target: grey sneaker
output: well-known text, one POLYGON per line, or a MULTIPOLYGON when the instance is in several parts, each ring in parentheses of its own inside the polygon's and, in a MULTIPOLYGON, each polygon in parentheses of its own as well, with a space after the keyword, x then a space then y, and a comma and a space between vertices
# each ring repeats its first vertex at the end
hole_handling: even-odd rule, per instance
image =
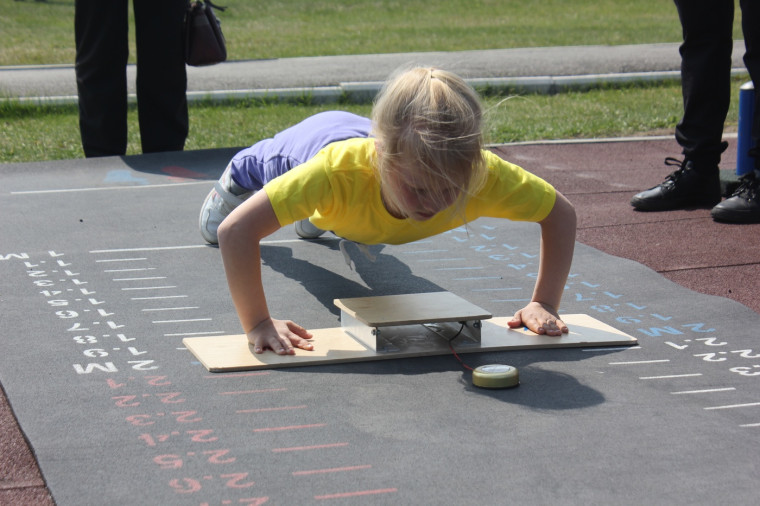
POLYGON ((296 232, 298 236, 304 239, 316 239, 326 232, 311 223, 309 219, 304 219, 294 223, 294 227, 296 232))
POLYGON ((199 218, 199 226, 200 232, 204 239, 211 244, 218 244, 217 230, 222 221, 238 206, 254 193, 236 184, 231 177, 230 167, 228 166, 207 196, 202 206, 199 218))

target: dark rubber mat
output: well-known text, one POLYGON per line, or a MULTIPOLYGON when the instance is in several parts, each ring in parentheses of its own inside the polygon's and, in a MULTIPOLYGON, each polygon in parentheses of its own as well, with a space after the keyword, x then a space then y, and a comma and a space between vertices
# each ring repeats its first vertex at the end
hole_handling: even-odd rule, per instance
MULTIPOLYGON (((728 227, 711 223, 707 209, 654 215, 633 212, 626 202, 635 191, 654 185, 665 176, 661 159, 676 152, 671 141, 627 143, 508 146, 506 157, 552 181, 576 206, 580 218, 579 241, 562 308, 565 313, 586 313, 639 339, 640 347, 506 352, 466 356, 470 366, 504 362, 520 369, 520 387, 489 392, 472 386, 469 375, 452 356, 228 374, 209 374, 180 343, 185 336, 238 333, 240 329, 227 292, 218 250, 202 244, 196 226, 198 207, 234 150, 3 166, 0 206, 3 216, 0 270, 3 321, 0 381, 42 473, 37 475, 23 437, 10 430, 3 437, 0 501, 43 501, 48 490, 57 504, 294 504, 341 501, 381 504, 522 503, 644 504, 747 503, 756 499, 757 458, 752 449, 760 442, 760 349, 754 329, 760 322, 756 296, 750 292, 759 270, 758 226, 728 227), (750 235, 748 244, 733 236, 750 235)), ((267 239, 261 253, 271 312, 315 328, 337 326, 334 298, 448 290, 497 315, 511 314, 530 298, 538 255, 538 226, 481 219, 468 227, 412 244, 372 248, 375 263, 353 250, 354 271, 346 267, 335 240, 301 241, 289 227, 267 239)), ((2 411, 4 433, 13 420, 7 408, 2 411)))

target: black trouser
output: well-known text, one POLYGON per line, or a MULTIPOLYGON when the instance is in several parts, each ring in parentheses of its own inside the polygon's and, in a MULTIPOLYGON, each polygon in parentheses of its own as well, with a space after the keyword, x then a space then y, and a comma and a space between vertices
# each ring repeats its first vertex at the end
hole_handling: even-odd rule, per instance
MULTIPOLYGON (((83 147, 86 157, 125 154, 127 142, 127 94, 126 67, 128 55, 128 0, 75 0, 76 73, 79 102, 79 119, 83 147)), ((133 0, 134 6, 137 55, 137 78, 136 85, 141 143, 143 152, 182 150, 188 133, 188 118, 186 94, 187 81, 183 50, 182 26, 187 0, 133 0)))
MULTIPOLYGON (((730 103, 730 82, 731 56, 733 44, 732 33, 735 6, 733 0, 674 0, 677 8, 683 31, 683 43, 680 48, 684 114, 676 129, 676 139, 683 149, 684 156, 694 161, 697 167, 715 168, 726 145, 722 140, 723 129, 730 103)), ((760 86, 760 0, 740 0, 742 12, 742 25, 746 48, 744 61, 755 87, 760 86)), ((756 97, 752 126, 752 143, 755 155, 760 144, 760 101, 756 97)), ((755 166, 760 168, 760 158, 755 157, 755 166)))

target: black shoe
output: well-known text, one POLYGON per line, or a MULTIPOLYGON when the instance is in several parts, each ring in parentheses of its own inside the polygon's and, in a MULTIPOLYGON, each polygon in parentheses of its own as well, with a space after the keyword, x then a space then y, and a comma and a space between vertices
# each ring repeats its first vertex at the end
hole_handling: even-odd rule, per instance
POLYGON ((694 167, 693 161, 689 160, 682 161, 672 158, 665 158, 665 165, 679 167, 679 169, 667 176, 665 180, 657 186, 637 194, 629 201, 635 209, 642 211, 662 211, 698 207, 712 207, 721 201, 720 177, 718 167, 708 172, 698 172, 694 167))
POLYGON ((760 203, 758 200, 760 197, 760 180, 751 172, 741 177, 741 184, 731 197, 720 203, 712 209, 711 214, 714 220, 723 222, 736 223, 760 223, 760 203))

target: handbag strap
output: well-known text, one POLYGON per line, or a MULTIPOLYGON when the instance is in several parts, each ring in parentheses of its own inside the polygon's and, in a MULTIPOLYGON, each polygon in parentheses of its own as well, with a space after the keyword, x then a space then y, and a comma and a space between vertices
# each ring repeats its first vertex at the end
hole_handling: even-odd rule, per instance
POLYGON ((227 7, 220 6, 215 4, 208 0, 205 0, 205 3, 210 6, 220 11, 225 11, 227 7))

